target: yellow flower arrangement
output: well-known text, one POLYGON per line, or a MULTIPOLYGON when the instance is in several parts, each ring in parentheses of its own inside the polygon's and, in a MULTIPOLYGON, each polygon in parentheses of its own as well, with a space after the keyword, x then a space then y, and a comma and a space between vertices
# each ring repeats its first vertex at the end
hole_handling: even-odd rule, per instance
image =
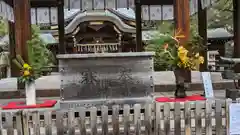
POLYGON ((186 69, 193 70, 199 70, 199 65, 204 63, 204 57, 199 54, 200 53, 195 51, 191 51, 184 47, 184 45, 180 45, 179 39, 184 38, 184 35, 181 35, 178 31, 174 37, 171 36, 172 40, 176 41, 175 42, 174 48, 176 48, 176 53, 174 56, 174 49, 169 47, 169 44, 167 43, 163 46, 164 48, 164 53, 165 55, 169 55, 170 57, 174 62, 172 62, 176 64, 175 67, 186 69))
POLYGON ((33 69, 29 64, 25 63, 21 57, 21 56, 18 55, 13 61, 21 70, 21 76, 19 77, 19 81, 23 83, 29 83, 35 80, 35 77, 33 73, 33 69))

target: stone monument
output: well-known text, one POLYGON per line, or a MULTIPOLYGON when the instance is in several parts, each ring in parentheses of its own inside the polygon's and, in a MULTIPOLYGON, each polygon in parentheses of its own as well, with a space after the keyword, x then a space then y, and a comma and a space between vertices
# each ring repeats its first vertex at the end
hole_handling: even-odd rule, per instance
POLYGON ((110 53, 88 54, 66 54, 58 55, 59 65, 61 77, 61 108, 71 108, 81 106, 93 106, 101 105, 128 104, 141 103, 152 102, 152 98, 151 94, 154 92, 153 77, 153 57, 154 53, 150 52, 133 52, 129 53, 110 53))

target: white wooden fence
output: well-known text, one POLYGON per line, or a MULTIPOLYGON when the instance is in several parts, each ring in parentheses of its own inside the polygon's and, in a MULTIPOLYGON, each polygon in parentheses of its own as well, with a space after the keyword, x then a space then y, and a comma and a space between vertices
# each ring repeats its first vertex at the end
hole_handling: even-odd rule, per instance
POLYGON ((85 135, 89 134, 94 135, 108 135, 106 134, 119 135, 121 134, 128 135, 200 135, 204 134, 209 135, 227 135, 228 111, 228 104, 232 101, 226 100, 216 100, 214 101, 186 102, 184 103, 163 103, 149 104, 121 105, 116 105, 110 108, 106 106, 86 108, 79 108, 72 110, 46 110, 39 111, 27 110, 21 111, 17 110, 7 111, 2 111, 1 113, 0 125, 1 131, 0 135, 66 135, 64 134, 73 135, 85 135))

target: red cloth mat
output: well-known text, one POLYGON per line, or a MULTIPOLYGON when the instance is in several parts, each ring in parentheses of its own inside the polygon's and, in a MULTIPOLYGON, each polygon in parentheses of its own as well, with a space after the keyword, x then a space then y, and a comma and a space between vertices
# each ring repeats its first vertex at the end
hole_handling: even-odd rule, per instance
POLYGON ((56 100, 47 100, 42 103, 34 105, 26 105, 25 102, 11 102, 6 105, 1 107, 3 110, 16 109, 26 109, 41 108, 49 108, 54 106, 57 102, 56 100))
POLYGON ((186 96, 185 98, 178 98, 164 97, 159 97, 154 100, 157 102, 180 102, 193 101, 197 101, 206 100, 206 98, 200 95, 194 95, 190 96, 186 96))

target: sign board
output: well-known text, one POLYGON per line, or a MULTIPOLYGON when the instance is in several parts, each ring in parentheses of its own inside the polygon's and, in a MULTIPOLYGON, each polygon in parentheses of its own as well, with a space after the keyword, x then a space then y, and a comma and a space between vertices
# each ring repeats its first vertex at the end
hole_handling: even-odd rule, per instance
POLYGON ((213 88, 212 83, 211 76, 210 72, 201 72, 202 79, 204 87, 205 95, 206 98, 213 98, 214 96, 213 88))
POLYGON ((240 112, 240 104, 238 103, 231 103, 229 106, 229 135, 240 135, 240 114, 239 116, 240 112))

